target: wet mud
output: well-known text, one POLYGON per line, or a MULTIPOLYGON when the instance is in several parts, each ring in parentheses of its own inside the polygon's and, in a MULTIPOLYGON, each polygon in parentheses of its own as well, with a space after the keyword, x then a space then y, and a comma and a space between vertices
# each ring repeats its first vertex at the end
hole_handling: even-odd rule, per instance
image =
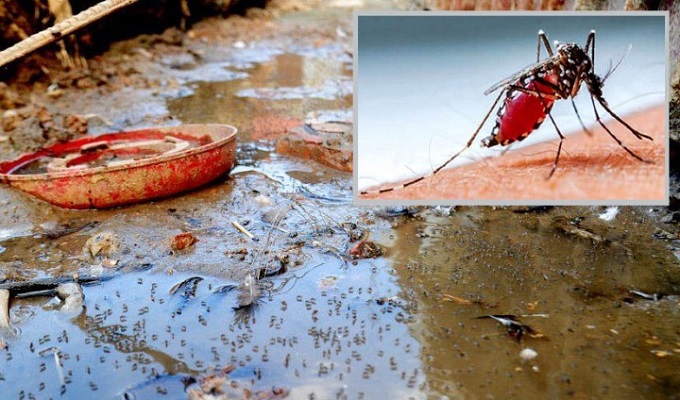
POLYGON ((345 119, 351 108, 351 13, 347 8, 290 13, 269 21, 212 20, 197 24, 181 46, 127 42, 103 56, 105 61, 126 58, 133 71, 127 85, 65 90, 49 107, 91 117, 90 133, 155 124, 226 123, 239 126, 238 166, 226 177, 187 194, 123 208, 73 211, 57 208, 6 187, 0 188, 0 276, 4 283, 87 277, 82 308, 66 308, 57 295, 10 299, 8 324, 2 329, 0 383, 6 398, 221 398, 451 398, 562 398, 673 399, 680 393, 680 321, 680 243, 676 224, 659 222, 663 210, 630 207, 616 208, 362 208, 352 206, 351 173, 335 171, 316 162, 276 153, 276 141, 312 117, 326 122, 345 119), (261 28, 250 43, 229 30, 234 25, 261 28))

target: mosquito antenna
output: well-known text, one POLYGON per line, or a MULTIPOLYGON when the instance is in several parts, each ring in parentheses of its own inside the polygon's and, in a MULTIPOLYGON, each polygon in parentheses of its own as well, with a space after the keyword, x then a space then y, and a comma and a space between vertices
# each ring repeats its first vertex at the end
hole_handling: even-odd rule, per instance
POLYGON ((630 52, 632 48, 632 44, 629 44, 628 48, 626 52, 612 68, 611 59, 609 68, 607 72, 601 80, 602 84, 608 79, 621 64, 626 57, 630 52))

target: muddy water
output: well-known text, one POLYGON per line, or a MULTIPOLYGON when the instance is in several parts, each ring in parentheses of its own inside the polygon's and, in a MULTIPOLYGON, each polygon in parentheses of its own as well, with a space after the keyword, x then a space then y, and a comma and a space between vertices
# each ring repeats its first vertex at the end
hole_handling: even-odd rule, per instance
POLYGON ((392 257, 400 286, 409 288, 407 299, 418 305, 417 322, 411 325, 411 333, 420 338, 421 357, 429 388, 435 392, 465 398, 672 398, 678 394, 678 329, 679 295, 666 296, 657 302, 630 294, 631 289, 649 293, 676 293, 680 277, 677 259, 667 251, 668 243, 651 239, 653 232, 645 223, 644 211, 624 210, 613 224, 601 221, 594 209, 554 210, 544 214, 521 214, 483 209, 462 210, 447 218, 429 217, 398 226, 394 246, 398 250, 392 257), (512 314, 541 334, 526 334, 519 340, 510 336, 501 324, 491 319, 476 319, 489 314, 512 314), (565 220, 599 236, 596 240, 561 230, 565 220), (528 347, 539 354, 533 360, 523 360, 519 353, 528 347), (445 301, 446 294, 468 301, 445 301))
MULTIPOLYGON (((62 312, 56 298, 13 299, 10 314, 12 330, 1 333, 8 349, 0 350, 0 384, 5 398, 185 398, 212 374, 223 377, 224 398, 242 398, 252 392, 265 396, 275 388, 286 388, 290 398, 454 398, 564 398, 669 399, 680 394, 680 295, 680 242, 670 234, 656 231, 649 209, 624 208, 612 222, 603 221, 600 208, 514 209, 467 208, 451 209, 364 209, 351 206, 351 177, 309 162, 275 154, 273 140, 285 131, 280 125, 301 124, 308 112, 324 110, 342 112, 351 107, 350 59, 334 37, 337 23, 347 24, 350 15, 343 13, 318 26, 318 14, 292 14, 280 24, 301 24, 304 40, 247 44, 224 62, 220 48, 234 49, 234 43, 192 44, 205 53, 203 64, 182 70, 183 86, 150 113, 154 118, 193 123, 224 122, 241 127, 238 166, 231 176, 188 194, 146 204, 104 211, 71 211, 58 209, 0 187, 0 270, 5 279, 19 281, 75 274, 114 277, 85 287, 84 311, 76 315, 62 312), (387 248, 385 257, 350 261, 347 254, 361 234, 387 248), (114 233, 119 249, 92 257, 87 241, 101 232, 114 233), (258 302, 241 309, 243 278, 254 271, 260 274, 258 302), (170 239, 183 231, 193 234, 199 241, 185 250, 172 250, 170 239), (522 333, 508 330, 487 315, 514 315, 522 333), (260 240, 255 243, 232 227, 237 220, 260 240), (224 70, 223 79, 201 79, 205 70, 224 70), (195 283, 173 292, 173 286, 196 276, 195 283)), ((108 110, 132 126, 149 116, 118 109, 120 96, 97 96, 103 117, 108 110)), ((90 112, 91 93, 67 105, 75 112, 90 112)), ((125 97, 143 101, 147 91, 126 89, 125 97)))

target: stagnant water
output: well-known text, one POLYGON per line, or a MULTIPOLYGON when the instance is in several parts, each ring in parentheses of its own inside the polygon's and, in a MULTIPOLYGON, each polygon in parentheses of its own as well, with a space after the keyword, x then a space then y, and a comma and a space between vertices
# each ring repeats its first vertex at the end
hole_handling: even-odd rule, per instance
POLYGON ((5 279, 22 281, 45 277, 104 273, 114 278, 84 287, 85 301, 82 314, 64 314, 55 298, 13 299, 9 318, 15 333, 3 332, 7 348, 0 351, 0 385, 5 398, 186 398, 189 390, 199 389, 201 379, 213 374, 225 377, 224 392, 235 398, 283 387, 291 398, 501 398, 573 398, 660 399, 677 398, 680 391, 680 260, 680 241, 670 233, 656 230, 648 217, 655 210, 625 207, 612 222, 601 219, 602 208, 501 209, 481 208, 406 209, 360 208, 351 206, 351 177, 308 162, 275 154, 272 139, 257 137, 256 117, 301 118, 311 110, 345 111, 352 106, 348 91, 350 60, 337 57, 343 50, 321 46, 274 52, 256 62, 235 63, 230 67, 240 78, 222 82, 190 82, 192 95, 167 101, 168 110, 184 123, 226 122, 242 127, 238 170, 233 175, 194 192, 161 201, 105 211, 70 211, 57 209, 5 188, 0 189, 0 265, 5 279), (227 285, 239 285, 248 272, 273 267, 277 273, 260 279, 261 298, 253 308, 238 309, 240 291, 227 285), (386 248, 384 257, 352 261, 346 256, 360 234, 386 248), (102 232, 114 232, 120 248, 106 257, 89 255, 88 239, 102 232), (191 232, 199 241, 185 250, 171 250, 170 239, 181 232, 191 232), (197 276, 195 290, 170 292, 176 284, 197 276), (261 240, 254 243, 232 227, 237 220, 261 240), (517 319, 509 331, 499 322, 517 319))
MULTIPOLYGON (((438 393, 453 398, 587 397, 640 398, 673 398, 678 388, 678 313, 680 309, 678 259, 668 250, 669 242, 653 238, 653 231, 644 224, 644 211, 625 209, 614 223, 603 222, 592 209, 520 214, 507 210, 464 208, 447 215, 428 209, 416 215, 391 216, 343 207, 320 206, 324 211, 371 231, 374 239, 388 249, 387 257, 348 263, 332 251, 346 253, 348 238, 336 225, 328 231, 321 219, 290 215, 278 223, 281 228, 300 233, 295 239, 282 232, 271 244, 272 253, 296 242, 302 243, 301 262, 280 275, 262 279, 263 297, 253 310, 237 310, 238 291, 222 293, 217 288, 239 283, 237 275, 252 264, 233 256, 244 246, 264 264, 274 256, 257 252, 261 244, 250 244, 228 229, 228 221, 246 208, 227 209, 230 191, 254 184, 259 193, 268 188, 244 177, 196 194, 196 200, 222 210, 213 214, 183 208, 180 199, 137 207, 129 218, 115 217, 58 239, 34 238, 40 244, 27 250, 45 265, 71 242, 82 244, 90 233, 112 228, 123 240, 122 264, 149 271, 121 272, 112 280, 85 287, 85 310, 75 317, 58 311, 55 299, 14 300, 10 319, 20 335, 8 339, 1 374, 8 398, 53 396, 63 391, 71 397, 106 396, 185 398, 189 377, 202 377, 215 368, 236 367, 228 376, 238 387, 264 391, 276 387, 289 388, 292 398, 421 398, 438 393), (200 241, 190 250, 172 255, 162 242, 188 223, 200 241), (511 336, 500 323, 482 316, 511 314, 530 327, 521 338, 511 336), (175 284, 193 276, 203 277, 191 298, 168 293, 175 284), (595 235, 586 239, 568 228, 574 224, 595 235), (519 354, 525 347, 536 351, 536 358, 524 361, 519 354), (659 300, 647 299, 630 291, 661 295, 659 300), (60 366, 55 362, 53 348, 58 350, 60 366), (136 226, 142 214, 145 227, 136 226), (149 231, 156 237, 140 239, 149 231)), ((3 265, 29 263, 9 249, 0 255, 3 265)), ((269 230, 254 218, 249 227, 260 236, 269 230)))

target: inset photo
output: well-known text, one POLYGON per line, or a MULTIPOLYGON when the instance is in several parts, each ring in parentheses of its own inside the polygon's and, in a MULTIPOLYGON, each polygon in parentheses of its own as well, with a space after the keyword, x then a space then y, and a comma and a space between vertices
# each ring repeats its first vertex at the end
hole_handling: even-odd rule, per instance
POLYGON ((463 205, 659 205, 668 204, 668 41, 667 12, 570 14, 564 13, 358 13, 355 17, 355 149, 354 192, 357 205, 463 205))

